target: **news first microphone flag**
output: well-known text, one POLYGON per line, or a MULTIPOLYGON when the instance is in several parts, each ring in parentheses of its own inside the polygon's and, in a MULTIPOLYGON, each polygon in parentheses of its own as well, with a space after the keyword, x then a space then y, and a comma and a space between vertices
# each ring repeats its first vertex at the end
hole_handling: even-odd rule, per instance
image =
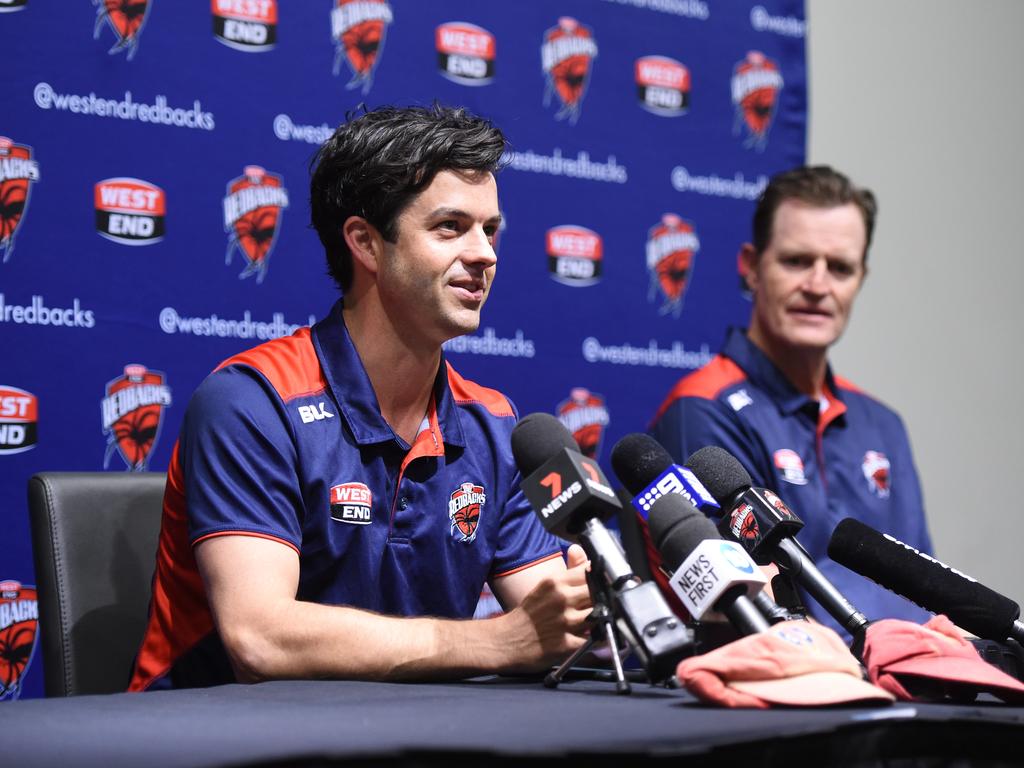
POLYGON ((83 0, 57 12, 42 0, 0 2, 0 44, 13 65, 5 77, 0 126, 0 517, 4 543, 0 579, 0 700, 42 695, 42 670, 26 503, 27 479, 38 471, 165 471, 189 396, 223 358, 324 317, 336 298, 318 238, 308 225, 308 162, 317 147, 356 105, 454 103, 491 118, 509 137, 513 149, 498 179, 502 214, 497 281, 476 334, 450 341, 445 352, 461 374, 508 393, 521 411, 556 414, 607 471, 610 448, 623 434, 643 430, 671 383, 715 355, 728 325, 745 323, 750 308, 739 292, 734 259, 767 176, 805 161, 806 69, 803 3, 796 0, 720 3, 703 0, 565 0, 523 3, 478 3, 467 0, 333 0, 187 3, 139 0, 130 14, 83 0))

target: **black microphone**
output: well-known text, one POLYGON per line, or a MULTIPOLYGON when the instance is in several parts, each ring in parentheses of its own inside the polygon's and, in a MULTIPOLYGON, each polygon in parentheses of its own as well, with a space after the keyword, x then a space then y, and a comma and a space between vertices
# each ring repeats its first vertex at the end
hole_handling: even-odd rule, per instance
POLYGON ((834 619, 852 635, 857 644, 869 622, 822 574, 806 551, 794 537, 804 525, 776 494, 766 489, 752 488, 750 475, 731 454, 718 446, 708 446, 692 454, 686 463, 726 511, 718 525, 722 534, 738 540, 757 563, 775 562, 783 572, 795 579, 834 619))
MULTIPOLYGON (((671 456, 661 444, 647 434, 634 433, 625 436, 617 442, 612 451, 611 460, 616 474, 627 490, 634 494, 634 508, 650 523, 649 515, 657 501, 669 494, 677 495, 705 513, 720 513, 721 509, 710 493, 690 470, 675 464, 671 456)), ((804 615, 783 608, 762 591, 758 591, 751 599, 764 617, 773 624, 788 620, 803 619, 804 615)))
MULTIPOLYGON (((521 487, 546 529, 563 539, 581 543, 591 562, 591 587, 606 595, 617 625, 640 660, 652 681, 660 681, 671 676, 682 657, 692 653, 693 635, 673 612, 654 583, 641 581, 633 572, 618 542, 601 522, 622 506, 596 461, 581 455, 571 434, 555 417, 545 413, 533 413, 523 418, 513 430, 511 439, 513 455, 523 477, 521 487)), ((600 595, 594 594, 596 604, 600 595)))
POLYGON ((687 610, 695 619, 707 620, 713 611, 724 614, 741 634, 748 635, 768 630, 770 625, 748 597, 761 593, 767 580, 743 548, 736 543, 722 539, 708 518, 680 495, 668 494, 655 501, 651 508, 648 520, 652 537, 665 565, 673 574, 669 583, 687 610))
POLYGON ((1020 607, 1016 602, 979 583, 974 579, 891 536, 880 532, 852 518, 846 518, 839 523, 832 535, 828 547, 828 554, 831 559, 872 580, 887 589, 909 599, 929 611, 946 614, 954 623, 979 637, 999 641, 1009 638, 1024 643, 1024 623, 1019 621, 1020 607))

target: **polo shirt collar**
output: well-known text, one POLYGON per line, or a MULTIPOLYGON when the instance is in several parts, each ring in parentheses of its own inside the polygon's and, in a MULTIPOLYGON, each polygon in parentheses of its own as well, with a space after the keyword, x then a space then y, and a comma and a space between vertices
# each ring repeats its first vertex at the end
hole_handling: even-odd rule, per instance
MULTIPOLYGON (((748 337, 745 330, 732 326, 729 330, 722 354, 737 364, 746 374, 748 379, 757 386, 769 392, 774 402, 778 404, 780 411, 788 415, 807 408, 812 404, 817 409, 818 403, 812 398, 796 389, 788 379, 775 365, 748 337)), ((842 401, 842 395, 835 383, 831 367, 827 364, 825 384, 833 399, 842 401)))
MULTIPOLYGON (((342 312, 343 302, 339 299, 326 317, 313 326, 311 336, 326 382, 351 433, 359 446, 393 441, 406 450, 410 447, 396 434, 381 414, 379 403, 367 373, 349 335, 342 312)), ((443 441, 446 446, 465 447, 465 439, 458 410, 448 384, 448 367, 442 350, 440 363, 433 390, 433 402, 443 441)))

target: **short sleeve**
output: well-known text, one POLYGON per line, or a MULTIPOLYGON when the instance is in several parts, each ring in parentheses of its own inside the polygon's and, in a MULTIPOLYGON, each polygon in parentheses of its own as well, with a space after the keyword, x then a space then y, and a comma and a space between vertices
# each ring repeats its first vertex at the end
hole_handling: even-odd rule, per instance
POLYGON ((200 386, 191 400, 184 419, 179 449, 183 469, 190 541, 192 545, 209 536, 232 533, 264 536, 279 540, 297 550, 301 548, 303 508, 297 473, 297 457, 293 436, 282 403, 268 382, 252 368, 232 366, 214 372, 200 386))

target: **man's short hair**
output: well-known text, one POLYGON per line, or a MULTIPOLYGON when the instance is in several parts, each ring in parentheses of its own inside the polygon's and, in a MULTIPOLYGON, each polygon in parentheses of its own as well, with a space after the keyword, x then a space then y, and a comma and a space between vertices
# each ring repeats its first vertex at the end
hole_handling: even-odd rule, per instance
POLYGON ((488 121, 459 108, 452 108, 435 104, 431 107, 381 107, 355 117, 350 116, 318 150, 311 163, 311 220, 325 248, 329 274, 343 292, 350 287, 353 273, 351 253, 342 234, 342 225, 350 216, 359 216, 370 222, 389 243, 397 240, 397 219, 413 198, 429 185, 440 170, 497 172, 507 145, 502 132, 488 121))
POLYGON ((852 203, 859 209, 864 220, 866 237, 863 257, 866 262, 877 213, 877 204, 874 194, 868 189, 855 186, 848 177, 825 165, 800 167, 777 174, 772 177, 759 199, 753 220, 753 244, 756 252, 761 255, 770 243, 773 232, 774 215, 781 204, 787 200, 797 200, 812 206, 826 208, 840 206, 852 203))

